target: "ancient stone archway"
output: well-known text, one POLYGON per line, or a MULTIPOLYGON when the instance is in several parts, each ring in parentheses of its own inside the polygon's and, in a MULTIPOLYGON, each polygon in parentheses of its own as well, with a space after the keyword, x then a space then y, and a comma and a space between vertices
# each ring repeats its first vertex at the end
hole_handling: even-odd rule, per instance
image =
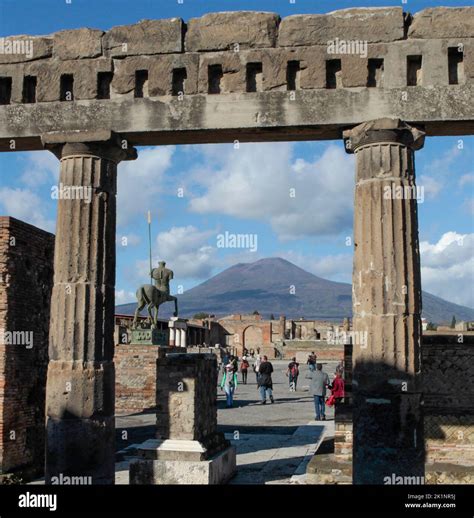
POLYGON ((252 325, 246 328, 243 332, 243 347, 250 351, 252 349, 255 351, 262 348, 263 344, 263 332, 261 327, 252 325))

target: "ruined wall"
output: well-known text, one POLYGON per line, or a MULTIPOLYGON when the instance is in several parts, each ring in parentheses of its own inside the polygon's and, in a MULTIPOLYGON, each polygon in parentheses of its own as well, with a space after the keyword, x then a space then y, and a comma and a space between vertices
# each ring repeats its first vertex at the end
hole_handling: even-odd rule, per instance
MULTIPOLYGON (((133 25, 115 27, 106 32, 93 29, 66 30, 47 36, 10 38, 16 42, 33 40, 32 54, 0 54, 0 104, 29 106, 57 101, 71 101, 75 108, 65 108, 61 120, 42 120, 40 127, 22 110, 0 112, 0 120, 5 122, 0 138, 26 136, 56 130, 86 129, 106 123, 115 132, 135 131, 132 143, 142 143, 141 131, 161 131, 216 129, 232 128, 236 130, 247 126, 268 127, 323 124, 327 126, 361 122, 360 114, 366 113, 369 118, 392 116, 419 122, 424 118, 454 121, 470 117, 469 91, 461 88, 474 80, 474 8, 439 8, 422 10, 413 17, 397 7, 347 9, 326 14, 294 15, 281 19, 277 14, 257 12, 233 12, 208 14, 185 23, 181 19, 145 20, 133 25), (205 106, 215 95, 254 94, 272 92, 279 109, 274 111, 264 95, 236 97, 232 101, 249 100, 248 110, 234 110, 229 120, 221 115, 226 106, 205 106), (444 103, 447 110, 444 119, 425 110, 433 100, 433 85, 443 89, 437 105, 448 95, 454 102, 444 103), (130 101, 160 98, 163 104, 153 103, 132 114, 130 101), (318 92, 318 97, 288 96, 288 92, 318 92), (188 102, 172 104, 173 99, 183 100, 183 95, 188 102), (390 96, 378 95, 377 91, 391 92, 390 96), (96 104, 73 102, 101 100, 96 104), (354 47, 365 43, 367 48, 354 47)), ((327 127, 323 136, 313 129, 313 138, 337 138, 341 135, 327 127)), ((433 125, 428 131, 438 131, 433 125)))
POLYGON ((430 466, 431 478, 435 482, 454 483, 458 481, 474 483, 474 335, 465 334, 462 343, 458 343, 459 335, 448 335, 423 337, 422 358, 424 393, 424 410, 426 461, 430 466), (439 480, 436 473, 441 471, 439 464, 449 464, 460 467, 444 477, 453 477, 439 480), (469 467, 465 471, 462 466, 469 467))
POLYGON ((26 475, 42 473, 44 454, 45 387, 48 358, 48 336, 50 301, 53 277, 54 236, 30 225, 9 217, 0 217, 0 331, 2 335, 0 339, 0 473, 22 472, 26 475), (16 331, 31 332, 32 342, 28 343, 18 335, 11 344, 13 336, 2 334, 16 331))

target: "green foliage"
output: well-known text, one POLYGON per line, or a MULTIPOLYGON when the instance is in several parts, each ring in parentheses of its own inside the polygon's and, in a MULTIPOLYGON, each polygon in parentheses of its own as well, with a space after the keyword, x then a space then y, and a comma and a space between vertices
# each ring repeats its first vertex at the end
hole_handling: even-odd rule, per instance
POLYGON ((205 319, 209 317, 209 314, 204 312, 198 312, 200 313, 196 313, 193 317, 193 319, 200 320, 205 319))

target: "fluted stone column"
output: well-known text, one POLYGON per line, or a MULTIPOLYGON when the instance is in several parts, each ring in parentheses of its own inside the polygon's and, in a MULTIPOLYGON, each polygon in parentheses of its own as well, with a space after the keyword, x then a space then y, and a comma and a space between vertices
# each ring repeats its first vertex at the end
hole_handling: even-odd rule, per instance
POLYGON ((387 484, 387 477, 424 476, 423 428, 420 381, 421 295, 417 208, 415 185, 414 151, 421 148, 424 142, 424 133, 396 119, 381 119, 362 124, 344 133, 346 149, 356 154, 356 177, 354 221, 353 314, 353 361, 354 431, 353 474, 354 483, 387 484))
POLYGON ((174 327, 170 327, 169 330, 169 346, 175 346, 176 338, 176 331, 174 327))
POLYGON ((54 284, 51 302, 49 357, 46 397, 47 427, 46 463, 46 482, 51 483, 53 477, 61 475, 89 477, 93 484, 114 484, 114 393, 114 370, 113 355, 115 267, 116 191, 117 164, 122 160, 135 158, 137 153, 133 149, 123 149, 124 144, 107 132, 97 132, 99 141, 79 142, 80 134, 71 138, 77 142, 67 142, 67 136, 56 135, 43 137, 43 142, 60 160, 60 183, 64 187, 83 187, 84 199, 58 199, 54 268, 54 284))

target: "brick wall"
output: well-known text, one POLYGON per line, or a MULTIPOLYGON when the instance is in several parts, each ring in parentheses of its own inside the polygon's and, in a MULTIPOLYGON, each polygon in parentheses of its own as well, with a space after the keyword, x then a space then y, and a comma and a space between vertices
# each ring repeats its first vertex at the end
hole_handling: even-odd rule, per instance
POLYGON ((115 354, 114 358, 116 378, 115 381, 115 391, 116 395, 115 404, 116 414, 140 412, 147 410, 154 411, 156 407, 156 361, 160 346, 146 345, 137 345, 123 344, 115 346, 115 354))
POLYGON ((156 407, 156 361, 158 356, 170 351, 194 353, 215 353, 215 349, 198 347, 188 348, 172 348, 148 345, 120 344, 115 347, 114 361, 115 365, 115 392, 116 396, 115 403, 116 414, 126 414, 147 411, 155 411, 156 407))
POLYGON ((9 217, 0 217, 0 330, 7 333, 12 332, 32 333, 32 345, 20 338, 20 343, 9 344, 7 336, 0 340, 0 473, 22 472, 26 477, 43 471, 44 454, 45 389, 48 358, 48 337, 50 301, 53 279, 54 236, 30 225, 9 217))

